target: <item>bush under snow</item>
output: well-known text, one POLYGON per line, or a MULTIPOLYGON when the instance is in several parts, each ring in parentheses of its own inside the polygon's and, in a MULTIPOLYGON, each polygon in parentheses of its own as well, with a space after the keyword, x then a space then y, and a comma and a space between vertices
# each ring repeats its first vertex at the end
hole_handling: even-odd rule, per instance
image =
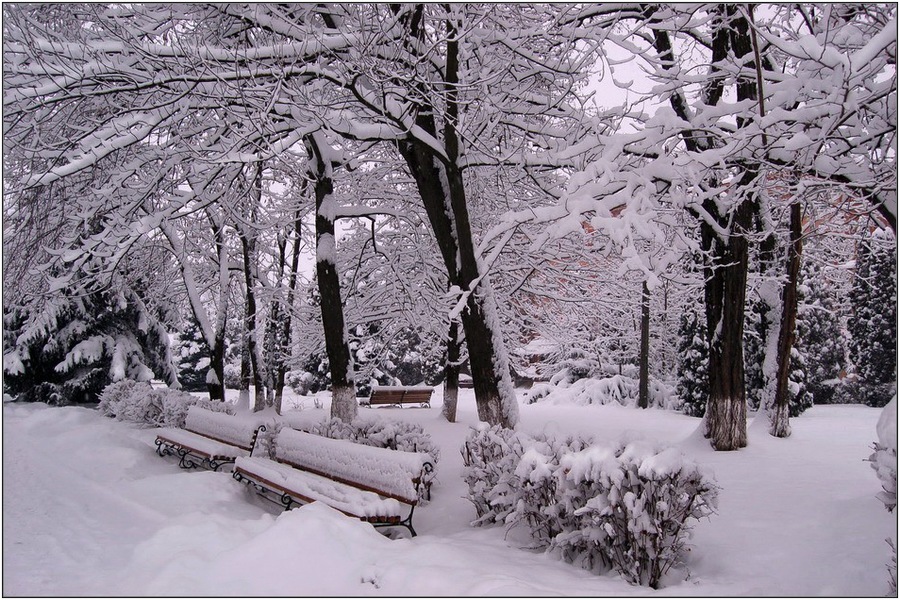
MULTIPOLYGON (((526 395, 525 400, 529 405, 539 401, 554 403, 570 403, 580 405, 617 403, 624 406, 637 407, 639 395, 639 379, 619 374, 600 378, 583 378, 570 382, 566 377, 554 378, 548 383, 536 383, 526 395)), ((649 405, 667 409, 678 409, 679 401, 672 386, 651 377, 649 384, 649 405)))
POLYGON ((190 406, 197 405, 215 412, 228 412, 228 405, 222 402, 201 398, 188 393, 168 388, 153 389, 149 383, 124 380, 108 385, 99 396, 98 410, 104 415, 122 421, 134 422, 149 427, 168 427, 183 428, 188 410, 190 406))
POLYGON ((560 438, 549 436, 531 437, 519 432, 483 425, 469 434, 462 450, 465 465, 464 476, 478 517, 472 524, 504 523, 509 527, 525 525, 538 545, 581 567, 598 573, 613 569, 632 583, 658 588, 665 573, 683 559, 690 530, 690 520, 710 516, 716 507, 718 488, 699 467, 674 448, 642 442, 601 446, 576 436, 560 438))
MULTIPOLYGON (((897 399, 896 395, 883 409, 876 428, 878 439, 874 444, 874 453, 868 458, 882 485, 883 491, 877 495, 889 512, 893 512, 897 506, 897 476, 898 466, 897 443, 898 430, 897 425, 897 399)), ((889 567, 890 590, 892 595, 897 595, 897 548, 894 540, 888 537, 887 541, 892 551, 892 561, 889 567)))

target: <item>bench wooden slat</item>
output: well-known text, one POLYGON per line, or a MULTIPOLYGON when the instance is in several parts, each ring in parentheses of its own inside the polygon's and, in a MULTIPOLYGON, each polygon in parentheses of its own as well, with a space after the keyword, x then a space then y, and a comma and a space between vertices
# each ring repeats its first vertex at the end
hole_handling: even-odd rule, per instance
POLYGON ((252 455, 260 431, 264 431, 265 427, 260 420, 245 421, 233 416, 208 410, 195 405, 189 408, 184 429, 171 428, 160 430, 155 441, 157 454, 162 457, 172 455, 179 456, 179 466, 183 468, 203 467, 216 470, 225 465, 234 463, 237 457, 252 455))
POLYGON ((346 514, 371 523, 376 527, 404 526, 415 536, 412 519, 424 474, 432 471, 432 466, 426 455, 371 447, 344 440, 335 440, 289 429, 283 429, 274 439, 275 458, 238 458, 233 473, 236 480, 253 485, 265 497, 289 509, 292 505, 320 501, 346 514), (385 512, 387 506, 399 507, 401 503, 410 506, 409 515, 404 520, 393 510, 385 512), (357 505, 355 511, 348 503, 357 505))
POLYGON ((425 404, 430 406, 431 397, 433 393, 433 388, 428 387, 414 386, 374 386, 367 403, 369 406, 385 404, 393 405, 412 404, 425 404))

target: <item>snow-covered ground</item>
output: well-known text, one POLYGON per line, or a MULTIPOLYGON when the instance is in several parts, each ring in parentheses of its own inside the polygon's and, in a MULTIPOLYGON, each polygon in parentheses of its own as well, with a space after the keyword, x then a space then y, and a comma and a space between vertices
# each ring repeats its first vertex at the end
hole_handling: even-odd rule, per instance
MULTIPOLYGON (((669 578, 661 591, 631 586, 614 575, 596 576, 543 554, 521 548, 524 540, 499 528, 471 528, 474 510, 464 496, 459 448, 477 418, 472 390, 461 390, 458 424, 441 420, 439 391, 432 409, 361 408, 361 414, 421 423, 442 451, 432 503, 417 509, 414 521, 419 537, 390 540, 365 523, 351 520, 324 506, 311 505, 285 513, 256 497, 227 473, 179 470, 174 460, 157 458, 153 450, 154 431, 111 420, 90 409, 3 404, 3 592, 4 596, 269 595, 318 596, 546 596, 688 595, 693 596, 880 596, 887 593, 888 537, 898 524, 875 497, 881 486, 867 461, 880 411, 862 406, 817 406, 792 422, 793 437, 779 441, 751 423, 749 447, 738 452, 716 453, 696 433, 699 420, 673 412, 608 406, 521 405, 522 428, 532 430, 582 431, 599 439, 648 438, 672 442, 712 470, 721 488, 719 513, 697 525, 687 568, 669 578)), ((311 421, 325 418, 328 406, 316 410, 310 398, 292 400, 306 406, 292 418, 311 421)))

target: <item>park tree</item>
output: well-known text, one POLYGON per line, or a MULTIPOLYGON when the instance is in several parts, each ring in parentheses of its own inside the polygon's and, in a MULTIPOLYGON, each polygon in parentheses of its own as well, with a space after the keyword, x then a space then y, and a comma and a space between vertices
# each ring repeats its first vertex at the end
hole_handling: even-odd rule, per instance
MULTIPOLYGON (((703 430, 716 450, 736 449, 746 445, 746 405, 742 343, 749 249, 768 232, 759 230, 754 222, 763 207, 769 172, 790 172, 797 187, 788 196, 799 200, 812 188, 865 201, 894 227, 896 220, 895 153, 890 149, 896 127, 895 10, 884 4, 861 10, 800 5, 778 5, 756 10, 743 4, 693 6, 585 6, 572 22, 592 29, 605 45, 615 45, 646 68, 654 87, 641 98, 667 104, 647 111, 623 107, 618 116, 630 129, 600 130, 594 143, 603 151, 573 176, 555 209, 510 215, 507 222, 559 223, 584 222, 586 215, 593 226, 609 233, 625 250, 640 256, 634 241, 655 236, 658 209, 670 202, 691 214, 699 224, 700 247, 705 257, 705 305, 710 346, 709 377, 710 395, 703 430), (858 94, 859 103, 850 107, 841 99, 858 94)), ((781 356, 790 357, 791 328, 785 325, 781 356)), ((780 273, 796 272, 795 260, 781 262, 780 273)), ((608 64, 614 82, 619 59, 608 64)), ((782 304, 776 315, 791 309, 792 301, 782 304)))
POLYGON ((847 351, 841 329, 839 305, 828 287, 824 267, 815 261, 809 260, 804 262, 801 278, 803 299, 799 306, 797 330, 798 340, 805 350, 809 390, 814 404, 828 404, 834 396, 834 387, 847 363, 847 351))
POLYGON ((895 237, 889 232, 879 229, 861 239, 858 246, 855 275, 850 295, 851 317, 847 320, 850 333, 850 357, 856 367, 859 383, 860 399, 871 406, 884 406, 892 396, 896 380, 896 299, 897 295, 896 280, 897 271, 895 237))

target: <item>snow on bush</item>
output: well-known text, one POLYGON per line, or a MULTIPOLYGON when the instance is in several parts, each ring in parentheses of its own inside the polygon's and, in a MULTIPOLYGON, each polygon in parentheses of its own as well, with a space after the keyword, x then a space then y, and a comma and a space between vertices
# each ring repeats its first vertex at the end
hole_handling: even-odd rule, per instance
MULTIPOLYGON (((883 409, 876 427, 878 441, 873 444, 874 451, 868 459, 882 484, 883 491, 878 494, 878 498, 882 501, 889 512, 893 512, 897 506, 897 472, 898 468, 897 441, 898 432, 897 423, 897 398, 896 393, 893 398, 883 409)), ((897 549, 895 541, 890 538, 885 539, 891 548, 892 554, 891 562, 888 566, 889 572, 890 595, 896 596, 897 592, 897 549)))
POLYGON ((228 412, 228 406, 224 403, 197 397, 188 393, 168 388, 153 389, 149 383, 124 380, 108 385, 100 395, 98 408, 101 414, 122 421, 128 421, 151 427, 170 427, 183 428, 189 407, 195 405, 217 412, 228 412))
POLYGON ((465 467, 463 477, 469 489, 468 499, 475 505, 477 519, 471 524, 478 525, 503 522, 513 509, 512 499, 517 486, 515 482, 515 469, 523 453, 523 443, 518 432, 502 428, 498 425, 490 427, 482 422, 471 431, 461 450, 465 467))
POLYGON ((691 520, 711 516, 716 506, 718 488, 699 467, 674 448, 642 442, 603 446, 578 437, 528 436, 519 432, 483 426, 472 430, 462 448, 465 480, 478 517, 472 525, 502 522, 509 528, 519 525, 527 527, 535 543, 567 561, 597 573, 613 569, 632 583, 658 588, 665 573, 684 558, 691 520))
MULTIPOLYGON (((526 395, 525 399, 526 403, 532 404, 538 401, 546 401, 554 404, 569 403, 581 405, 618 403, 624 406, 637 407, 639 395, 639 380, 633 377, 618 374, 600 378, 583 378, 570 382, 565 376, 552 378, 550 383, 536 383, 526 395)), ((649 380, 650 405, 666 409, 677 409, 680 404, 672 386, 653 378, 649 380)))
MULTIPOLYGON (((346 440, 369 446, 407 452, 427 453, 431 458, 432 466, 436 468, 440 455, 440 450, 434 443, 430 435, 425 432, 421 425, 402 421, 392 421, 377 417, 373 419, 359 418, 349 424, 336 417, 302 427, 302 431, 332 439, 346 440)), ((425 485, 419 489, 420 503, 425 503, 428 492, 425 485)), ((426 482, 428 488, 434 481, 435 469, 426 482)))
POLYGON ((877 425, 877 431, 878 441, 873 444, 875 452, 868 458, 881 482, 883 490, 878 496, 889 512, 893 512, 897 505, 897 471, 898 467, 897 446, 897 400, 896 395, 883 409, 877 425))

